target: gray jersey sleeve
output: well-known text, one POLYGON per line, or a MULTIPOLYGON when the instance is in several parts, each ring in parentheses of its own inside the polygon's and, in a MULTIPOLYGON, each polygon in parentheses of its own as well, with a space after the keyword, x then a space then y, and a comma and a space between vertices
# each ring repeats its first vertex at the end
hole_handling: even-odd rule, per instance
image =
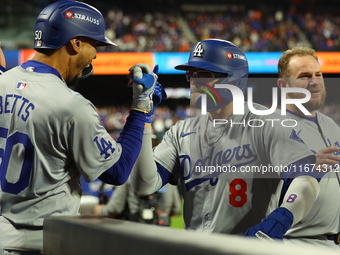
POLYGON ((179 158, 178 151, 179 145, 177 136, 181 131, 185 122, 179 121, 167 131, 163 137, 162 142, 154 148, 152 150, 151 137, 151 130, 145 130, 144 133, 142 147, 141 151, 133 170, 131 174, 131 182, 133 190, 140 195, 148 195, 154 193, 162 187, 163 183, 162 179, 157 170, 156 162, 161 165, 173 175, 176 180, 179 176, 178 168, 179 166, 179 158))
POLYGON ((176 126, 174 126, 168 131, 166 133, 163 138, 162 142, 154 149, 155 157, 156 161, 159 163, 169 171, 173 173, 174 174, 176 174, 176 172, 172 170, 178 166, 178 152, 177 148, 178 148, 177 142, 177 138, 174 132, 176 132, 176 126))
POLYGON ((182 147, 190 147, 190 140, 188 139, 183 143, 181 143, 180 138, 183 134, 189 134, 191 131, 190 123, 191 119, 188 119, 184 121, 179 121, 167 131, 163 137, 162 142, 158 146, 154 148, 154 156, 155 160, 170 172, 171 172, 175 179, 179 179, 180 159, 181 157, 180 152, 182 149, 182 147))
POLYGON ((152 194, 158 190, 162 187, 162 179, 158 173, 156 164, 154 160, 153 155, 151 136, 151 129, 145 129, 143 137, 142 146, 139 156, 133 168, 130 176, 131 178, 131 186, 133 191, 137 194, 143 196, 152 194))
POLYGON ((68 151, 72 153, 72 157, 77 167, 86 181, 92 181, 99 177, 99 176, 116 162, 119 158, 121 154, 121 146, 110 136, 102 125, 100 125, 99 117, 94 106, 89 101, 79 99, 79 101, 70 106, 76 109, 82 108, 81 110, 73 111, 66 123, 63 125, 65 137, 64 138, 68 151))

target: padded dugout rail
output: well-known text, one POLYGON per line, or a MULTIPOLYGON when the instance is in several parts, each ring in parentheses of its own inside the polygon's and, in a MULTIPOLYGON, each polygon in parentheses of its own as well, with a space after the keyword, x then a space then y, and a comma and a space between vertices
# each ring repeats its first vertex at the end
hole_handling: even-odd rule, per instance
POLYGON ((231 254, 235 255, 239 254, 284 255, 306 254, 313 255, 339 255, 339 251, 302 244, 297 245, 289 244, 265 242, 260 240, 231 235, 201 233, 165 227, 104 218, 93 216, 57 216, 47 218, 44 222, 44 255, 108 255, 112 254, 117 255, 175 255, 226 255, 231 254))

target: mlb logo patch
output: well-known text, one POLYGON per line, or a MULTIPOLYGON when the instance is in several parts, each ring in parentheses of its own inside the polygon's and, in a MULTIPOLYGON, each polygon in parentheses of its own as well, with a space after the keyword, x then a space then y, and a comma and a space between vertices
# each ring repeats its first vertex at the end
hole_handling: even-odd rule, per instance
POLYGON ((36 47, 41 47, 42 45, 42 41, 40 40, 38 41, 36 41, 36 47))
POLYGON ((32 72, 34 72, 34 69, 36 68, 32 67, 27 67, 26 70, 32 72))
POLYGON ((22 90, 26 88, 27 84, 28 83, 23 82, 19 82, 16 87, 17 89, 21 89, 22 90))

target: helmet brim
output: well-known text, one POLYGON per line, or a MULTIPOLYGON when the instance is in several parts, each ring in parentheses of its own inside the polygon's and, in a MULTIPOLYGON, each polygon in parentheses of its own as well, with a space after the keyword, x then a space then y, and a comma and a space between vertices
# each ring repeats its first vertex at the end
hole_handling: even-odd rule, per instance
POLYGON ((118 46, 118 45, 111 41, 109 38, 105 37, 104 39, 99 41, 97 45, 98 46, 118 46))
POLYGON ((227 69, 226 71, 226 68, 220 67, 215 64, 215 65, 210 64, 206 62, 192 61, 188 61, 190 62, 182 64, 174 67, 177 70, 183 70, 185 71, 195 69, 197 68, 207 70, 214 72, 221 73, 229 73, 227 69))

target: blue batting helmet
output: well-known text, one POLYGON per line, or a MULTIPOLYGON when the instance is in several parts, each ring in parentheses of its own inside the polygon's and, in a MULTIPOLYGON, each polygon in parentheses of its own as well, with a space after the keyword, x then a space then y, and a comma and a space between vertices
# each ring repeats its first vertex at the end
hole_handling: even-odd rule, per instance
MULTIPOLYGON (((214 72, 227 74, 227 78, 222 78, 216 83, 221 84, 233 84, 239 87, 244 93, 247 86, 247 79, 249 71, 248 68, 248 62, 244 52, 239 49, 236 45, 226 40, 214 39, 207 39, 199 42, 193 48, 190 53, 189 59, 187 63, 181 65, 175 66, 175 69, 182 70, 190 70, 196 68, 207 70, 214 72)), ((222 100, 222 104, 217 106, 210 97, 207 97, 207 111, 214 111, 228 104, 233 101, 232 93, 228 90, 224 89, 216 89, 222 100)), ((196 101, 196 106, 201 107, 201 101, 199 96, 196 101)))
POLYGON ((42 10, 36 20, 35 29, 34 49, 58 49, 65 45, 70 40, 77 36, 83 36, 99 41, 98 46, 107 46, 105 45, 118 46, 105 36, 105 28, 104 19, 100 11, 88 4, 76 1, 65 0, 56 2, 49 5, 42 10))

